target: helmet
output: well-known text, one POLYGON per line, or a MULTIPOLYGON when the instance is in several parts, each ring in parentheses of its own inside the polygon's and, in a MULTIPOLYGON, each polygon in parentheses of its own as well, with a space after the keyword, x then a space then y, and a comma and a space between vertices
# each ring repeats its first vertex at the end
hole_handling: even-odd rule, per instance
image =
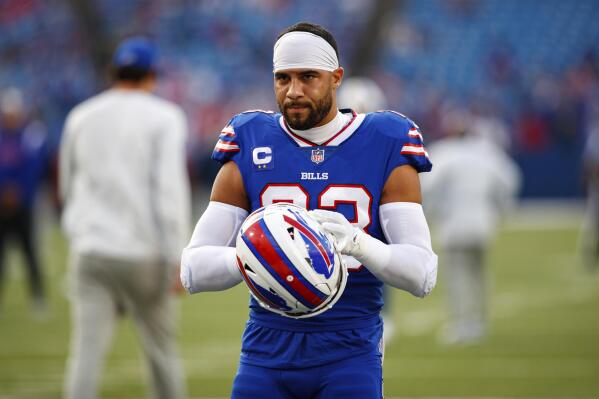
POLYGON ((383 91, 375 81, 366 77, 350 77, 343 80, 337 95, 337 103, 340 108, 350 108, 359 113, 365 113, 385 109, 387 105, 386 97, 383 91))
POLYGON ((288 203, 276 203, 257 210, 249 215, 241 227, 236 242, 237 263, 243 277, 253 297, 265 308, 275 313, 294 318, 303 318, 315 316, 331 308, 343 293, 347 280, 347 269, 335 247, 334 240, 324 233, 320 224, 313 219, 304 208, 288 203))

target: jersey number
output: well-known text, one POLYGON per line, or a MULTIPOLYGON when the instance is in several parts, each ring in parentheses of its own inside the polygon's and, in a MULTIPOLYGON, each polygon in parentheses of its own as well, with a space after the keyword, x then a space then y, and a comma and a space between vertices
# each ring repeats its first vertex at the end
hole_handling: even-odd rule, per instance
MULTIPOLYGON (((362 185, 345 185, 331 184, 324 189, 318 196, 317 208, 336 211, 339 205, 346 205, 353 206, 353 219, 349 222, 366 231, 370 226, 372 222, 371 209, 373 199, 368 190, 362 185)), ((310 194, 299 184, 272 183, 265 186, 260 195, 260 202, 261 206, 266 206, 273 203, 284 202, 294 203, 307 209, 310 202, 310 194)), ((361 266, 360 262, 351 257, 345 257, 346 263, 350 271, 359 269, 361 266)))

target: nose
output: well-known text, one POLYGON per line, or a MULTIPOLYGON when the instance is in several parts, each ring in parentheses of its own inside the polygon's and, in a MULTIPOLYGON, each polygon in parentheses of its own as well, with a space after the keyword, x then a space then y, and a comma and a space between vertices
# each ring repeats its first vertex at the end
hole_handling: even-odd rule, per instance
POLYGON ((296 78, 292 78, 290 81, 286 96, 291 99, 295 99, 300 98, 303 96, 303 89, 302 84, 300 80, 296 78))

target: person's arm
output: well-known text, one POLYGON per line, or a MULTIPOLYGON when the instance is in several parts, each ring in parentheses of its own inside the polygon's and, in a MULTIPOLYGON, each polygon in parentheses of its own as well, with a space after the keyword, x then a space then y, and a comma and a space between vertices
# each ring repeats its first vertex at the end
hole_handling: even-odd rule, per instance
POLYGON ((178 268, 181 252, 189 235, 191 214, 190 205, 190 190, 186 162, 186 143, 188 134, 186 120, 181 110, 176 111, 157 135, 155 143, 155 156, 152 160, 153 176, 152 193, 151 197, 158 223, 161 251, 165 261, 170 265, 178 268))
POLYGON ((235 240, 241 225, 249 213, 249 204, 239 169, 234 162, 226 162, 220 170, 216 178, 213 186, 209 205, 199 220, 189 243, 183 251, 181 262, 181 281, 186 290, 190 293, 206 291, 218 291, 230 288, 241 282, 242 278, 236 263, 235 240))
POLYGON ((320 222, 325 230, 335 236, 340 252, 353 257, 362 263, 373 274, 382 281, 392 286, 409 292, 418 297, 423 297, 429 294, 435 286, 437 271, 437 257, 432 248, 429 229, 422 209, 420 187, 418 173, 412 166, 404 165, 394 169, 385 184, 381 198, 379 210, 381 226, 389 244, 384 243, 352 225, 340 213, 322 210, 311 211, 312 215, 320 222))
POLYGON ((494 198, 496 202, 496 208, 502 216, 508 213, 515 207, 518 193, 522 183, 522 174, 517 164, 502 150, 498 150, 497 159, 493 168, 495 181, 497 182, 494 188, 494 198))
POLYGON ((25 207, 32 207, 41 180, 46 168, 47 154, 46 131, 44 125, 38 121, 32 121, 25 127, 21 144, 21 150, 24 156, 19 171, 19 189, 21 196, 20 200, 25 207))

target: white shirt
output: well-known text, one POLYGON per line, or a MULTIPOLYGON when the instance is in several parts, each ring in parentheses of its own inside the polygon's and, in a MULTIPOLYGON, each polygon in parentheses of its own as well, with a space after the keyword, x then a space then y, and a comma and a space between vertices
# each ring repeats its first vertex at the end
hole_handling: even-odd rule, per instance
POLYGON ((299 130, 288 127, 292 132, 316 144, 321 144, 339 132, 352 120, 352 114, 343 114, 338 109, 336 115, 333 119, 323 126, 315 127, 305 130, 299 130))
POLYGON ((498 145, 482 137, 470 136, 463 138, 449 138, 436 142, 427 149, 434 164, 432 172, 421 177, 425 209, 431 212, 433 224, 438 229, 440 245, 485 245, 494 235, 500 216, 513 202, 520 186, 521 176, 517 166, 498 145))
POLYGON ((129 260, 139 260, 158 257, 178 265, 181 251, 185 245, 190 231, 190 192, 186 166, 186 152, 187 126, 183 112, 177 105, 140 90, 110 89, 84 102, 72 110, 67 118, 60 148, 60 194, 64 203, 63 227, 75 253, 104 255, 129 260))

